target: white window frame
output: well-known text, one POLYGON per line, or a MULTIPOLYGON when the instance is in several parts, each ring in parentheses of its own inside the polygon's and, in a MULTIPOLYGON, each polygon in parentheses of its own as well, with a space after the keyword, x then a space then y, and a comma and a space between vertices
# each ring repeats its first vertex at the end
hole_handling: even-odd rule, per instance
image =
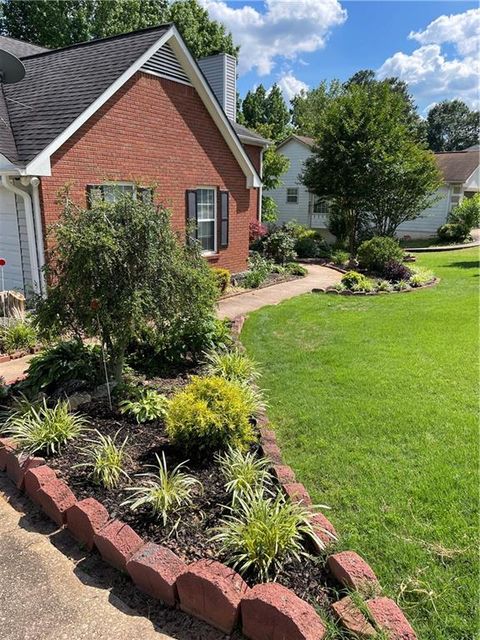
POLYGON ((299 188, 297 187, 287 187, 286 190, 286 203, 289 204, 298 204, 299 196, 299 188), (295 200, 289 200, 289 191, 295 191, 295 200))
POLYGON ((138 191, 139 189, 147 191, 151 191, 150 192, 152 198, 153 192, 152 188, 147 187, 143 187, 134 182, 122 181, 107 181, 102 183, 94 184, 88 184, 87 187, 93 189, 97 188, 101 190, 101 200, 104 202, 113 202, 106 199, 104 191, 103 191, 105 187, 131 187, 132 191, 132 195, 133 199, 138 199, 138 191))
MULTIPOLYGON (((217 188, 212 186, 201 185, 196 187, 197 195, 197 210, 196 214, 197 220, 197 235, 199 228, 200 222, 213 222, 214 247, 213 250, 202 250, 202 255, 207 256, 216 255, 218 251, 218 230, 217 225, 218 217, 217 194, 217 188), (200 219, 198 215, 198 194, 200 190, 206 190, 213 191, 213 199, 214 217, 207 219, 200 219)), ((201 242, 200 238, 197 239, 201 242)))

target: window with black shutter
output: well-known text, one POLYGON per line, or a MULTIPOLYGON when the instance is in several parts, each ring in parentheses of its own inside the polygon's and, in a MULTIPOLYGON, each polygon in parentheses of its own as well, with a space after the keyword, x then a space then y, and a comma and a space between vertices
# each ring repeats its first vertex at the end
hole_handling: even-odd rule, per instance
POLYGON ((227 248, 229 241, 229 191, 219 191, 219 243, 221 248, 227 248))
POLYGON ((186 193, 186 224, 187 242, 197 239, 198 235, 197 222, 197 190, 188 190, 186 193))
POLYGON ((218 253, 219 248, 227 248, 229 237, 229 192, 220 190, 214 187, 200 187, 194 190, 187 190, 186 195, 186 209, 187 239, 197 238, 204 254, 218 253))

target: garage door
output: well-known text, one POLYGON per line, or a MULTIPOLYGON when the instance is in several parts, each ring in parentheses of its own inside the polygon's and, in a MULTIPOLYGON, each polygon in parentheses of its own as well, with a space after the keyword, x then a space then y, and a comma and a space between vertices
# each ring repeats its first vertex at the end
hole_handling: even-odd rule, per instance
POLYGON ((0 258, 6 259, 6 266, 4 267, 5 287, 6 290, 15 290, 23 292, 24 288, 20 240, 16 209, 15 198, 14 194, 8 191, 4 187, 0 187, 0 258))

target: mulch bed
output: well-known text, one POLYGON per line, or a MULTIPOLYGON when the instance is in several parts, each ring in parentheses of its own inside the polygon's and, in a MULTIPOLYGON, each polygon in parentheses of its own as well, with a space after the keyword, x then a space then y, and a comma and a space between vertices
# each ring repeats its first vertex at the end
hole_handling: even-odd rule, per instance
MULTIPOLYGON (((228 512, 229 499, 224 489, 224 481, 212 456, 206 459, 189 461, 187 465, 189 472, 202 482, 203 490, 196 493, 193 507, 184 509, 173 531, 172 526, 179 516, 174 516, 165 528, 160 521, 153 518, 147 508, 134 512, 121 504, 130 494, 125 489, 130 484, 142 484, 142 479, 123 480, 117 489, 107 490, 91 482, 88 469, 73 467, 84 460, 77 450, 83 445, 82 440, 93 436, 87 433, 80 439, 63 447, 61 453, 48 457, 48 463, 71 488, 78 499, 94 497, 106 507, 110 515, 127 523, 144 539, 168 547, 184 560, 190 562, 203 558, 213 558, 225 562, 216 542, 212 541, 213 530, 219 523, 220 518, 228 512)), ((85 415, 89 417, 92 429, 96 429, 105 435, 113 435, 120 430, 119 437, 120 442, 128 435, 126 451, 130 459, 125 469, 132 479, 135 474, 155 471, 144 466, 156 463, 155 452, 159 455, 164 451, 169 469, 186 460, 185 453, 175 448, 169 441, 162 422, 157 421, 141 425, 115 411, 111 412, 104 399, 93 402, 82 408, 85 415)), ((330 579, 322 559, 313 559, 291 562, 277 578, 278 582, 291 589, 300 597, 315 605, 327 606, 329 601, 330 579)), ((245 578, 251 586, 254 581, 245 578)), ((173 381, 169 380, 168 387, 172 386, 173 381)))

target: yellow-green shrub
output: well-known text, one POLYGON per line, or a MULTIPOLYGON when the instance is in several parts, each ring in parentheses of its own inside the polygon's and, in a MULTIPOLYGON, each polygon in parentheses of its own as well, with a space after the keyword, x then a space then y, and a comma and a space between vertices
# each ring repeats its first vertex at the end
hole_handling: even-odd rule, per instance
POLYGON ((166 422, 168 436, 193 455, 206 450, 223 450, 230 446, 244 450, 254 438, 252 426, 249 420, 251 405, 250 399, 241 385, 217 376, 207 376, 205 377, 193 377, 190 383, 173 397, 169 406, 166 422))
POLYGON ((220 293, 224 293, 230 283, 231 274, 229 270, 224 268, 218 267, 213 267, 212 270, 214 274, 217 285, 220 291, 220 293))

